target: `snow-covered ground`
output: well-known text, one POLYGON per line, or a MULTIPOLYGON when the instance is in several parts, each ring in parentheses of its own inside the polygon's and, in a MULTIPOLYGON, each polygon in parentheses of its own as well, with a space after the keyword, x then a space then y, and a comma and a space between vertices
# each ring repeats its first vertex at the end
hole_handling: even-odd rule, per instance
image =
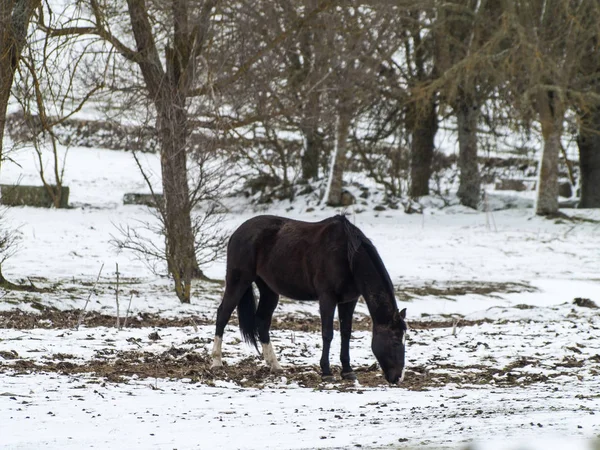
MULTIPOLYGON (((407 354, 409 370, 405 387, 388 387, 373 365, 369 331, 359 327, 352 337, 351 356, 359 376, 358 385, 314 383, 320 351, 319 329, 282 326, 273 332, 273 342, 286 372, 279 376, 269 375, 254 351, 241 343, 235 325, 227 327, 224 348, 227 372, 213 376, 206 370, 214 319, 222 288, 216 283, 196 284, 192 305, 180 305, 165 278, 158 277, 130 254, 117 254, 111 244, 117 225, 153 219, 146 207, 122 206, 123 193, 146 191, 132 157, 124 152, 74 147, 67 156, 66 184, 70 185, 72 210, 7 208, 4 221, 19 227, 23 236, 20 251, 1 267, 7 279, 30 282, 48 291, 31 293, 3 292, 0 297, 0 417, 0 448, 262 448, 456 448, 474 440, 478 449, 592 448, 600 433, 600 311, 572 304, 575 297, 600 302, 600 211, 567 211, 585 220, 550 220, 534 217, 532 209, 509 209, 486 214, 458 207, 426 208, 423 214, 406 214, 399 210, 374 211, 372 203, 348 209, 353 221, 374 241, 398 290, 399 305, 408 309, 410 332, 407 354), (153 313, 157 317, 181 319, 182 323, 118 330, 85 322, 79 330, 38 322, 38 328, 11 325, 11 311, 40 312, 51 307, 66 311, 82 308, 91 293, 88 311, 115 316, 115 263, 119 263, 121 316, 131 298, 131 316, 153 313), (140 375, 117 369, 145 363, 140 375), (113 367, 118 376, 107 376, 104 371, 113 367), (91 290, 102 266, 98 286, 91 290), (148 337, 155 331, 160 340, 148 337)), ((23 149, 2 167, 1 183, 38 184, 34 157, 23 149)), ((300 201, 273 205, 267 212, 308 220, 319 220, 338 212, 331 209, 311 209, 300 201)), ((317 304, 283 301, 274 316, 311 320, 318 316, 317 304)), ((230 231, 256 212, 237 206, 224 218, 223 227, 230 231)), ((208 276, 222 280, 226 266, 222 260, 206 266, 208 276)), ((159 174, 156 155, 143 155, 147 166, 159 174)), ((332 346, 332 363, 339 359, 338 335, 332 346)), ((368 314, 364 304, 358 305, 357 317, 368 314)))

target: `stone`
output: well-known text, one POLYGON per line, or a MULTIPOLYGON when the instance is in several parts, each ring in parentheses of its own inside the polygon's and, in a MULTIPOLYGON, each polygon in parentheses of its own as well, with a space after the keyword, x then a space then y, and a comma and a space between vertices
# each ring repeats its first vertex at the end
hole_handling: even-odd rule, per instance
MULTIPOLYGON (((52 198, 48 192, 47 188, 43 186, 17 185, 0 185, 0 203, 7 206, 29 206, 50 208, 54 206, 52 198)), ((66 186, 62 186, 61 191, 61 199, 59 208, 68 208, 68 204, 70 189, 66 186)), ((53 185, 50 185, 53 189, 57 188, 53 185)))
POLYGON ((559 183, 559 196, 561 197, 568 198, 572 198, 573 190, 571 185, 569 181, 564 181, 559 183))
POLYGON ((348 206, 352 205, 356 203, 356 199, 355 198, 351 193, 347 191, 343 191, 341 195, 341 203, 340 201, 341 206, 348 206))
POLYGON ((502 190, 523 191, 527 190, 527 186, 525 184, 523 180, 515 179, 501 179, 496 182, 495 187, 496 190, 502 190))
POLYGON ((156 203, 162 204, 164 200, 163 195, 159 194, 153 195, 154 194, 136 193, 125 193, 123 197, 123 205, 142 205, 150 207, 156 207, 156 203))

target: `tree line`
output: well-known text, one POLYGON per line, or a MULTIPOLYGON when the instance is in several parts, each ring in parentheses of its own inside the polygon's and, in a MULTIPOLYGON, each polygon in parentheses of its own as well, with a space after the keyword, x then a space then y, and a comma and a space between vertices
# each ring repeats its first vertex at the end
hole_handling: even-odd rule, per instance
POLYGON ((576 136, 580 157, 580 207, 600 207, 600 1, 548 0, 279 0, 275 1, 221 0, 84 0, 65 5, 39 0, 0 0, 0 143, 4 133, 7 106, 11 94, 36 115, 39 128, 54 139, 53 129, 90 102, 151 124, 160 152, 164 201, 158 211, 166 240, 165 259, 180 299, 189 302, 191 279, 202 275, 198 253, 206 243, 201 221, 192 212, 198 203, 215 194, 206 175, 211 160, 229 156, 243 160, 276 183, 286 196, 325 178, 325 202, 330 205, 342 204, 343 178, 349 155, 392 196, 428 196, 434 167, 435 137, 442 123, 455 123, 458 146, 458 196, 462 204, 477 209, 481 200, 480 146, 483 129, 540 130, 543 144, 540 157, 536 212, 541 215, 558 213, 558 177, 563 137, 568 131, 576 136))

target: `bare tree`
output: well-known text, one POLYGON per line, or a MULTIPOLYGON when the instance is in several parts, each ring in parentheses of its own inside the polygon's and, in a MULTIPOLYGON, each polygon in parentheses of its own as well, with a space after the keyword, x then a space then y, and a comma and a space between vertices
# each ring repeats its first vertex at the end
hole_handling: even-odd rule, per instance
MULTIPOLYGON (((46 33, 35 31, 22 53, 22 61, 15 84, 15 98, 22 108, 24 125, 28 132, 26 140, 32 143, 37 156, 39 176, 55 208, 66 207, 67 203, 63 196, 63 182, 68 150, 68 135, 57 129, 81 110, 84 106, 103 86, 103 78, 101 74, 97 84, 83 83, 80 67, 94 62, 93 53, 88 45, 62 37, 52 38, 46 33), (71 62, 66 68, 63 62, 67 60, 71 62), (85 84, 91 84, 87 90, 85 84)), ((53 22, 54 18, 50 5, 45 5, 39 9, 41 16, 53 22)))
POLYGON ((483 107, 501 89, 507 80, 501 64, 504 60, 506 36, 505 23, 497 18, 502 16, 502 3, 484 0, 458 0, 439 4, 435 26, 436 40, 436 63, 439 73, 437 78, 432 83, 432 89, 440 93, 441 102, 451 108, 456 118, 459 145, 458 166, 460 170, 458 196, 463 205, 476 209, 481 199, 479 167, 478 162, 478 129, 483 107))
MULTIPOLYGON (((191 158, 193 167, 196 173, 196 183, 192 193, 192 202, 194 206, 191 216, 194 242, 195 259, 200 266, 213 261, 221 256, 226 244, 227 238, 226 230, 222 226, 222 209, 219 202, 219 193, 224 187, 225 168, 217 164, 210 164, 204 150, 199 156, 202 160, 191 158)), ((155 199, 155 207, 149 209, 155 218, 154 222, 141 220, 134 225, 117 225, 118 235, 112 237, 112 244, 119 250, 126 250, 131 251, 154 273, 158 275, 164 275, 164 268, 170 274, 169 259, 169 252, 164 249, 168 246, 165 221, 166 215, 164 203, 155 193, 155 187, 150 176, 138 156, 134 153, 136 163, 155 199)))
POLYGON ((18 67, 23 49, 26 43, 28 28, 35 11, 40 5, 40 0, 0 0, 0 170, 2 165, 3 155, 3 141, 6 118, 6 113, 15 74, 18 67))
MULTIPOLYGON (((335 12, 327 10, 314 17, 299 30, 293 38, 287 39, 260 58, 238 82, 219 91, 221 102, 229 107, 226 115, 214 118, 215 123, 231 127, 225 131, 231 138, 224 146, 234 158, 250 169, 245 171, 246 186, 253 192, 258 189, 265 191, 258 201, 268 201, 274 198, 293 198, 295 189, 292 185, 299 181, 308 182, 316 179, 325 156, 327 137, 333 121, 324 111, 328 106, 328 91, 332 86, 323 82, 329 79, 331 50, 324 42, 331 35, 330 28, 335 12)), ((295 26, 309 12, 320 4, 313 0, 298 2, 286 0, 275 4, 268 2, 255 2, 251 6, 244 3, 244 15, 237 12, 230 19, 231 27, 237 29, 238 41, 227 44, 227 51, 240 54, 256 53, 295 26)))
MULTIPOLYGON (((367 5, 351 1, 340 1, 337 8, 324 11, 300 31, 297 38, 290 40, 259 61, 252 71, 252 77, 245 78, 235 91, 235 98, 227 102, 236 104, 242 97, 245 101, 247 118, 257 117, 257 125, 253 132, 263 128, 263 135, 256 134, 257 138, 267 140, 275 150, 281 140, 278 132, 296 132, 302 136, 302 145, 296 170, 300 175, 295 180, 312 181, 318 175, 321 167, 329 166, 329 176, 323 202, 338 206, 341 200, 344 170, 346 165, 347 139, 355 128, 353 124, 356 118, 373 103, 373 98, 378 95, 377 74, 382 59, 387 58, 395 46, 392 29, 395 19, 395 8, 384 2, 373 2, 367 5), (332 147, 335 153, 326 158, 332 147)), ((247 48, 266 45, 275 36, 290 28, 303 13, 318 4, 312 0, 301 2, 280 2, 275 5, 258 3, 254 14, 245 18, 255 31, 245 41, 247 48)), ((277 149, 270 163, 260 163, 271 172, 276 160, 288 165, 288 159, 280 157, 281 151, 277 149)), ((260 176, 266 181, 278 178, 275 173, 260 176)), ((283 184, 289 183, 282 166, 278 172, 284 174, 283 184)), ((284 188, 291 196, 294 189, 284 188)), ((251 151, 244 150, 245 156, 250 156, 251 151)), ((248 161, 253 167, 257 161, 248 161)), ((309 189, 302 187, 304 193, 309 189)))
POLYGON ((135 65, 142 77, 146 96, 151 100, 155 113, 156 128, 161 152, 162 186, 164 198, 164 224, 166 239, 166 255, 168 270, 174 280, 176 296, 183 302, 190 302, 191 282, 193 277, 202 275, 195 257, 193 229, 191 215, 192 204, 189 186, 186 147, 189 135, 187 106, 186 101, 191 90, 201 81, 198 76, 202 72, 199 61, 210 40, 211 32, 211 20, 217 1, 209 0, 201 4, 175 0, 165 10, 160 4, 148 4, 143 0, 128 0, 126 6, 129 23, 124 25, 117 6, 90 0, 79 21, 68 21, 60 26, 45 26, 51 36, 84 36, 95 35, 109 43, 128 62, 135 65), (135 48, 128 47, 127 40, 133 40, 135 48), (120 33, 129 33, 127 39, 121 38, 120 33), (160 56, 159 45, 164 49, 164 55, 160 56), (158 27, 152 24, 157 22, 150 17, 158 19, 158 27), (117 24, 114 31, 110 24, 117 24))
MULTIPOLYGON (((25 45, 28 32, 28 27, 36 9, 40 4, 40 0, 0 0, 0 174, 4 157, 4 135, 7 109, 15 74, 20 62, 22 52, 25 45)), ((14 235, 11 231, 2 231, 0 238, 1 247, 0 254, 6 255, 5 251, 9 251, 13 247, 14 235)), ((2 263, 6 258, 2 257, 0 264, 0 283, 5 286, 14 287, 5 278, 2 272, 2 263)))
POLYGON ((396 32, 394 39, 398 48, 397 52, 388 54, 385 59, 387 68, 385 79, 390 84, 389 100, 402 107, 403 128, 397 128, 398 132, 407 134, 406 140, 410 149, 410 170, 409 195, 414 198, 429 194, 429 183, 432 173, 432 165, 435 146, 435 138, 438 128, 437 93, 426 87, 435 77, 437 72, 434 56, 435 44, 434 35, 431 31, 434 21, 434 2, 407 1, 402 3, 402 8, 397 11, 396 32))
MULTIPOLYGON (((320 167, 320 159, 325 151, 324 142, 326 138, 323 134, 322 130, 327 128, 330 124, 325 113, 327 97, 326 90, 328 85, 324 83, 331 74, 331 48, 328 44, 328 39, 331 35, 328 29, 331 24, 332 14, 321 14, 307 27, 300 31, 298 39, 291 41, 289 45, 281 48, 287 81, 286 85, 283 91, 294 106, 292 113, 284 115, 296 124, 303 136, 303 150, 301 156, 301 175, 304 182, 317 179, 320 167)), ((297 2, 291 1, 281 2, 283 11, 288 17, 287 22, 296 20, 300 13, 297 2)), ((307 0, 306 7, 313 9, 317 4, 317 0, 307 0)))
MULTIPOLYGON (((581 208, 600 208, 600 106, 594 105, 590 105, 590 109, 581 115, 580 119, 581 123, 577 141, 579 149, 580 159, 580 178, 581 196, 579 206, 581 208)), ((600 92, 596 86, 596 93, 600 96, 600 92)))
POLYGON ((194 276, 203 276, 195 256, 193 225, 191 215, 194 197, 189 191, 187 149, 191 130, 189 124, 190 107, 201 105, 222 89, 237 82, 259 59, 296 32, 332 3, 325 1, 320 3, 312 10, 306 12, 296 23, 252 55, 238 54, 228 61, 219 54, 224 48, 214 45, 223 39, 228 42, 234 30, 220 20, 242 11, 239 3, 223 4, 217 0, 194 1, 188 0, 174 0, 168 4, 148 3, 143 0, 127 0, 128 23, 124 23, 121 16, 112 22, 112 15, 119 15, 117 7, 94 0, 88 0, 88 19, 48 30, 53 35, 95 35, 109 43, 125 60, 134 65, 142 76, 145 94, 154 107, 156 128, 160 144, 163 194, 164 198, 164 221, 168 270, 175 282, 175 292, 182 302, 190 302, 191 281, 194 276), (216 66, 211 64, 215 55, 219 55, 216 66), (111 29, 112 23, 119 23, 119 28, 111 29), (131 40, 135 43, 134 49, 128 45, 131 40))
POLYGON ((578 77, 581 81, 583 90, 587 95, 580 97, 586 103, 579 103, 576 108, 579 119, 579 133, 577 138, 580 160, 580 182, 581 194, 579 208, 600 208, 600 81, 598 77, 600 70, 600 54, 597 50, 600 39, 599 31, 597 25, 600 21, 600 8, 596 2, 587 2, 586 16, 589 23, 596 26, 587 26, 588 32, 581 36, 578 46, 581 50, 582 56, 578 77))
POLYGON ((356 136, 356 132, 352 133, 353 123, 365 110, 373 105, 373 97, 380 94, 377 84, 382 64, 395 51, 397 44, 394 39, 396 22, 394 13, 397 9, 384 3, 375 2, 368 8, 358 2, 349 2, 341 11, 336 11, 336 27, 331 27, 331 38, 333 53, 328 57, 332 64, 329 77, 322 82, 328 85, 331 105, 336 118, 334 137, 335 143, 330 162, 330 173, 323 201, 332 206, 342 205, 343 176, 346 164, 348 139, 351 134, 356 136))
POLYGON ((517 106, 523 119, 527 121, 535 117, 540 124, 543 141, 543 148, 540 160, 536 213, 540 215, 551 215, 558 213, 558 170, 565 115, 569 108, 578 108, 588 104, 586 97, 590 97, 589 88, 579 75, 583 61, 589 56, 589 47, 583 44, 597 33, 597 24, 593 18, 597 16, 590 13, 597 8, 596 2, 572 2, 568 0, 540 0, 524 2, 505 1, 503 5, 506 40, 503 44, 507 50, 502 68, 509 77, 508 91, 512 93, 513 104, 517 106))
POLYGON ((436 47, 436 63, 440 77, 432 83, 433 91, 439 91, 441 100, 452 108, 457 122, 459 148, 458 159, 458 166, 460 173, 458 195, 462 204, 476 209, 480 200, 480 180, 478 162, 478 141, 477 132, 481 107, 486 100, 490 91, 495 86, 488 81, 493 78, 495 71, 493 65, 488 63, 492 56, 484 53, 487 40, 498 22, 497 13, 489 5, 494 2, 469 0, 461 0, 440 4, 437 9, 437 16, 435 25, 436 47))
POLYGON ((7 224, 4 218, 4 211, 0 211, 0 286, 6 289, 22 289, 22 286, 16 285, 7 280, 4 276, 2 270, 3 265, 18 249, 18 245, 21 238, 21 235, 18 229, 13 228, 7 224))

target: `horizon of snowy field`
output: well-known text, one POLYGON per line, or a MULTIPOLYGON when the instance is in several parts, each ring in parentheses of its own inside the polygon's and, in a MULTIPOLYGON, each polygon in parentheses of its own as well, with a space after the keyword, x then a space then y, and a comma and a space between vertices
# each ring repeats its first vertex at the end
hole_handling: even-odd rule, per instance
MULTIPOLYGON (((214 386, 183 379, 129 377, 126 382, 112 383, 89 374, 68 375, 52 372, 10 372, 15 361, 2 357, 16 351, 20 361, 42 365, 58 355, 70 354, 72 364, 84 365, 106 352, 140 350, 157 355, 176 347, 204 357, 209 355, 213 326, 123 329, 84 326, 78 331, 67 329, 0 329, 0 444, 4 448, 211 448, 218 444, 225 448, 347 448, 351 446, 397 448, 456 448, 474 440, 478 449, 592 448, 600 430, 599 368, 595 358, 600 355, 598 310, 576 307, 572 302, 576 296, 600 303, 600 211, 573 211, 590 222, 539 219, 531 209, 512 209, 483 213, 457 206, 425 208, 423 214, 406 214, 399 210, 373 211, 373 203, 348 208, 352 221, 374 241, 396 287, 400 306, 408 308, 408 321, 457 319, 457 329, 411 330, 408 346, 409 377, 421 376, 416 368, 430 369, 432 376, 466 380, 420 390, 361 385, 346 393, 328 385, 317 390, 293 384, 292 379, 269 379, 261 389, 244 387, 234 381, 216 381, 214 386), (499 383, 476 384, 477 373, 510 366, 525 360, 510 373, 523 380, 543 376, 548 380, 507 387, 499 383), (163 339, 152 343, 146 338, 151 331, 158 331, 163 339), (184 344, 195 337, 201 343, 189 348, 184 344), (462 327, 462 320, 485 322, 462 327)), ((5 219, 23 233, 20 251, 2 266, 8 280, 32 280, 36 286, 57 288, 43 293, 2 293, 0 311, 21 310, 36 313, 35 304, 70 310, 82 308, 102 265, 103 272, 88 309, 110 315, 116 312, 114 292, 116 262, 125 292, 132 291, 132 314, 151 312, 165 317, 204 316, 210 324, 220 301, 221 285, 196 283, 191 305, 181 305, 170 288, 170 280, 157 276, 129 253, 117 254, 110 242, 118 224, 132 224, 137 220, 153 220, 148 208, 122 205, 122 194, 147 190, 129 153, 76 147, 69 152, 65 182, 71 189, 72 209, 60 210, 22 207, 5 209, 5 219)), ((320 333, 275 330, 273 340, 284 368, 317 365, 320 352, 320 333)), ((2 183, 40 184, 33 156, 22 150, 3 166, 2 183)), ((298 202, 280 202, 262 211, 311 221, 324 219, 339 211, 298 202)), ((256 354, 239 341, 239 333, 231 323, 226 330, 225 359, 233 365, 256 354)), ((350 355, 357 366, 373 364, 369 331, 355 331, 350 355)), ((282 301, 274 316, 318 317, 318 304, 282 301)), ((229 232, 257 213, 234 198, 222 224, 229 232)), ((205 266, 208 277, 223 280, 225 272, 224 259, 205 266)), ((143 154, 144 160, 156 175, 160 173, 157 155, 143 154)), ((339 344, 337 332, 332 348, 332 361, 337 364, 339 344)), ((369 314, 360 303, 356 316, 369 314)), ((527 199, 532 193, 523 193, 517 199, 527 199)))

